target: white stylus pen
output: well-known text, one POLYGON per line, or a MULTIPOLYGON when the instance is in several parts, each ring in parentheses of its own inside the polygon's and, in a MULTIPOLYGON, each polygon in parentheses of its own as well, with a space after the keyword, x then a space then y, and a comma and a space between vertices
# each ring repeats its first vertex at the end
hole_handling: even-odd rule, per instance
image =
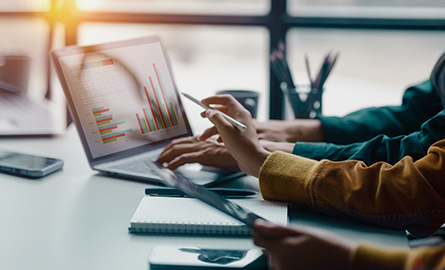
POLYGON ((207 110, 209 109, 214 110, 216 110, 227 120, 235 127, 239 130, 241 131, 245 131, 247 128, 245 125, 236 120, 220 111, 214 108, 205 105, 195 98, 186 93, 182 92, 181 92, 184 96, 192 101, 198 105, 202 107, 207 110))

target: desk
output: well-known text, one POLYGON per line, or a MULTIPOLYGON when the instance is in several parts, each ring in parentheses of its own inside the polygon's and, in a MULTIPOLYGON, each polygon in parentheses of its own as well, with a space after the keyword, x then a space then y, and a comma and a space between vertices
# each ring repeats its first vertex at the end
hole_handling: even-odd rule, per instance
MULTIPOLYGON (((58 270, 83 269, 130 269, 137 270, 148 269, 147 258, 152 247, 156 245, 182 245, 212 248, 233 248, 248 249, 254 245, 249 238, 186 236, 136 235, 128 233, 129 222, 144 193, 144 189, 151 185, 143 183, 107 177, 97 174, 90 169, 74 126, 70 126, 64 136, 55 138, 17 139, 0 139, 0 149, 11 150, 60 158, 65 161, 64 169, 41 179, 33 180, 0 173, 0 269, 32 269, 58 270)), ((405 247, 409 247, 404 232, 383 229, 359 222, 329 217, 306 210, 293 207, 290 213, 292 223, 324 228, 353 241, 367 241, 405 247)), ((222 184, 223 186, 249 188, 259 190, 257 180, 251 176, 222 184)))

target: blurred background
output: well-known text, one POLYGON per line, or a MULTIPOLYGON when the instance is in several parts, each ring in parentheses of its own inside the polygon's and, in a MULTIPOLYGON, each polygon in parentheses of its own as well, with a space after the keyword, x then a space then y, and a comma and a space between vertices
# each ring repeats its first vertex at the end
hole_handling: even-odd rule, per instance
MULTIPOLYGON (((33 57, 28 94, 31 98, 37 99, 48 96, 49 89, 52 99, 64 99, 59 83, 50 65, 48 54, 50 50, 68 45, 85 45, 158 34, 162 39, 169 55, 178 89, 202 98, 221 90, 252 90, 260 92, 259 120, 289 118, 278 81, 270 69, 269 54, 280 40, 286 43, 286 52, 290 67, 298 84, 309 84, 303 57, 306 53, 309 57, 313 75, 319 69, 324 55, 330 51, 340 51, 340 57, 325 86, 323 101, 323 114, 328 115, 342 115, 364 106, 377 106, 400 103, 402 94, 406 87, 427 79, 435 62, 445 50, 445 1, 440 0, 202 0, 0 0, 0 55, 24 55, 33 57)), ((184 101, 186 110, 199 111, 193 104, 184 101)), ((199 124, 198 116, 191 120, 192 124, 199 124)))

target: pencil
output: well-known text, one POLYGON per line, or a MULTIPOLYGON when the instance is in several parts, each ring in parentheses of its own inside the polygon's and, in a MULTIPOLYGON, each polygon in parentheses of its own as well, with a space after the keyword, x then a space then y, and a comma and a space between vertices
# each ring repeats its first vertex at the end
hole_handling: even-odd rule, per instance
POLYGON ((305 55, 305 60, 307 72, 311 88, 312 90, 313 88, 313 82, 312 82, 310 70, 309 63, 308 55, 306 53, 305 55))

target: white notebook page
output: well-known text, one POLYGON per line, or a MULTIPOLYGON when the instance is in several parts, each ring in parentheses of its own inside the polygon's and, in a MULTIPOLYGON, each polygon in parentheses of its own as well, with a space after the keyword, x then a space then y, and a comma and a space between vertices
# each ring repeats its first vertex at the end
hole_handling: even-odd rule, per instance
MULTIPOLYGON (((202 224, 238 224, 244 224, 197 199, 191 198, 182 198, 160 197, 145 196, 138 207, 131 220, 130 223, 148 222, 153 223, 179 223, 202 224)), ((274 223, 287 226, 288 222, 288 213, 287 204, 261 200, 243 199, 237 200, 230 200, 262 217, 274 223)))

